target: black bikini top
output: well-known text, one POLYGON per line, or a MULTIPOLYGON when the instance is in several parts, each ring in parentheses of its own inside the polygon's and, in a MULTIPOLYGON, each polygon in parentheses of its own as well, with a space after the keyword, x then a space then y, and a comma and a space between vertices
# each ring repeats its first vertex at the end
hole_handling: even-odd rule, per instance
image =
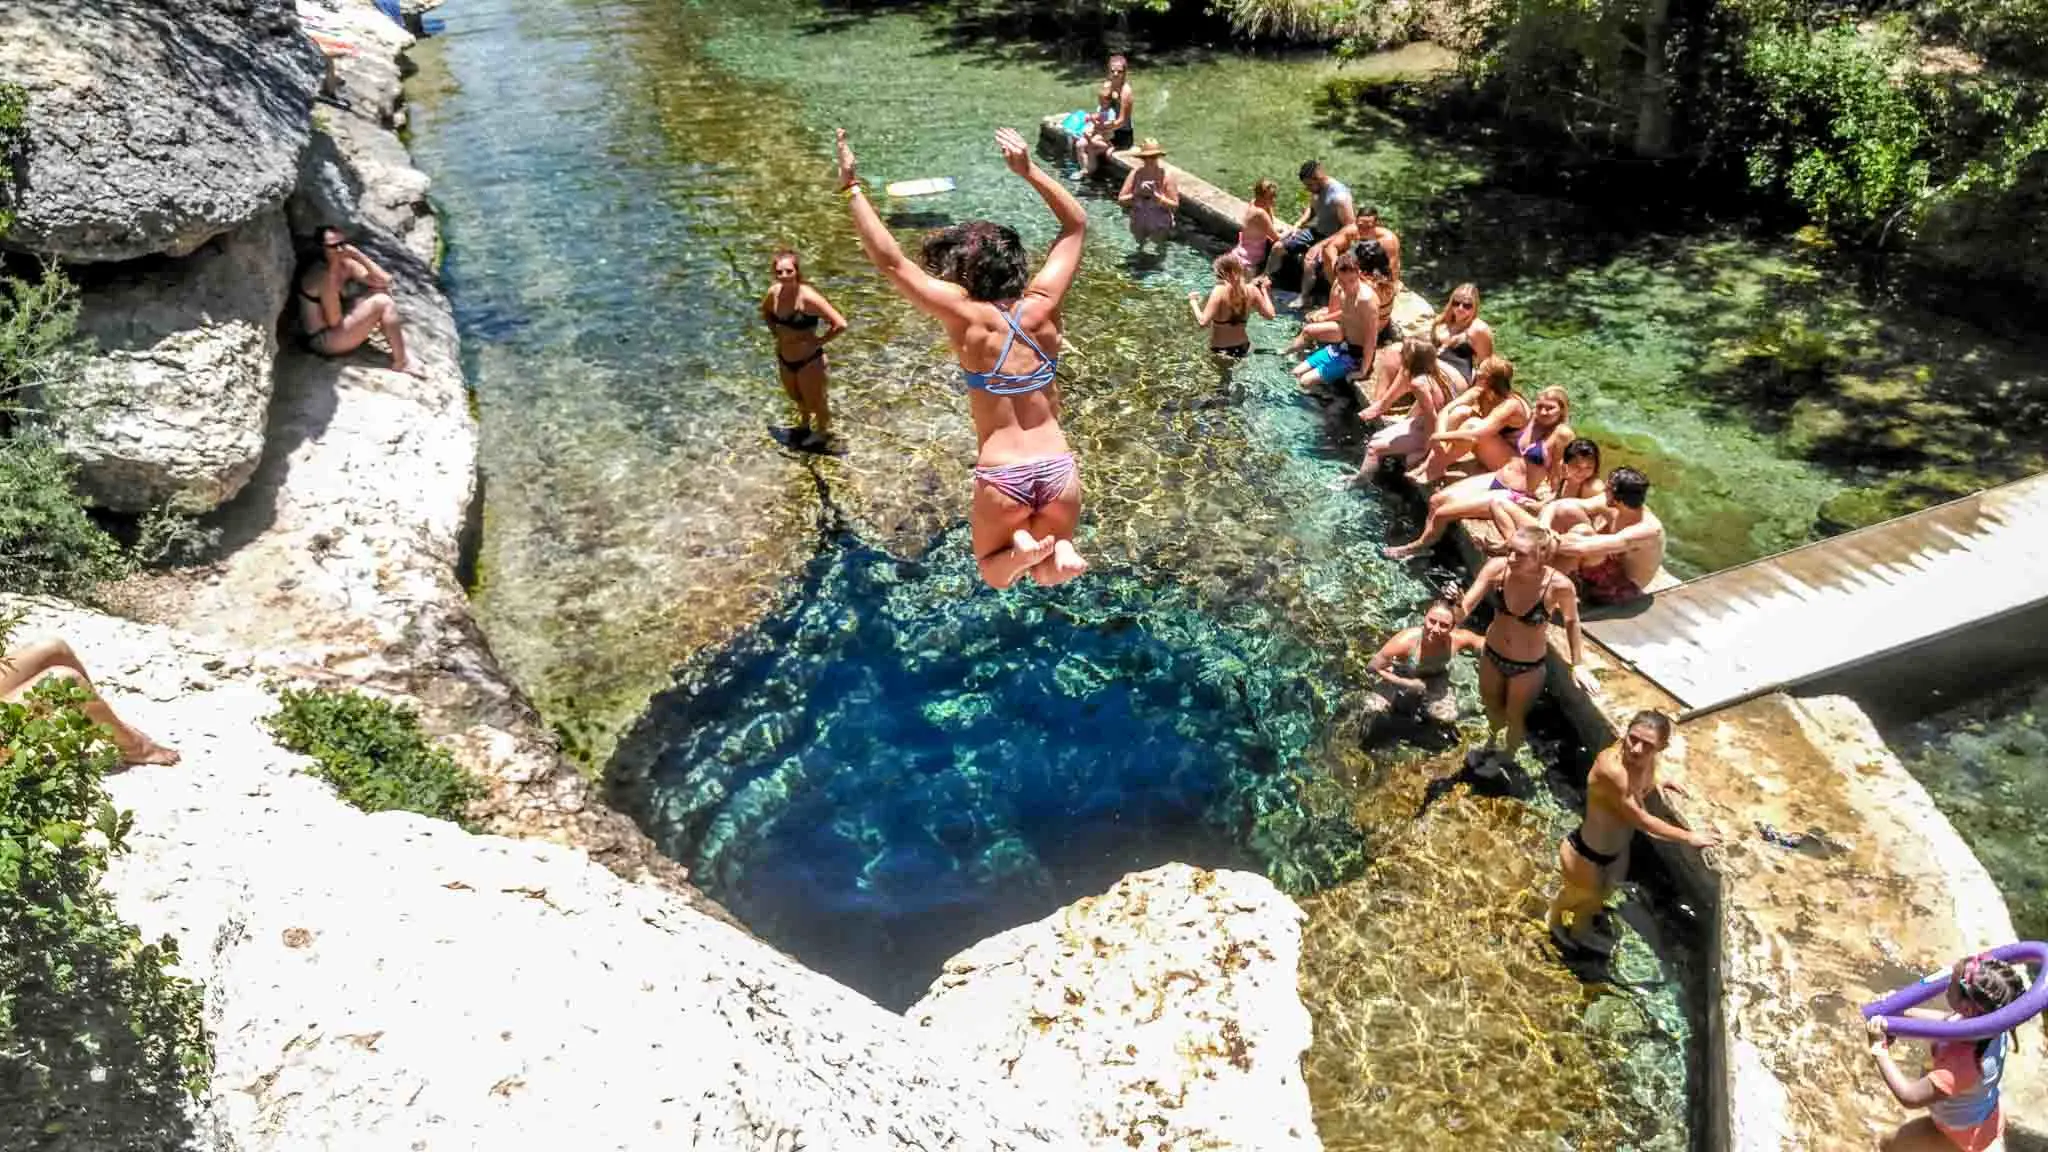
POLYGON ((770 312, 769 319, 771 324, 799 331, 808 331, 816 328, 822 317, 804 313, 799 310, 787 317, 770 312))
POLYGON ((1495 585, 1490 594, 1491 603, 1497 611, 1530 626, 1540 626, 1547 623, 1549 615, 1544 593, 1540 591, 1537 599, 1530 608, 1522 612, 1515 612, 1509 608, 1505 594, 1505 574, 1501 582, 1495 585))

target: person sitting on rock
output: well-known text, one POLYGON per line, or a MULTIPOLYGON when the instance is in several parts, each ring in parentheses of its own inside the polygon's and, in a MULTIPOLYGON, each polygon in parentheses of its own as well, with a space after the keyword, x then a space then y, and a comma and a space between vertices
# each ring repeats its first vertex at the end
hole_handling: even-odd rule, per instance
POLYGON ((1544 506, 1540 514, 1543 525, 1559 534, 1555 567, 1569 575, 1585 601, 1596 606, 1620 605, 1642 597, 1662 566, 1667 538, 1661 520, 1645 507, 1650 481, 1640 470, 1623 466, 1610 472, 1604 492, 1579 499, 1558 499, 1544 506))
POLYGON ((1427 608, 1422 625, 1406 628, 1392 635, 1372 659, 1369 668, 1379 681, 1363 700, 1364 713, 1375 719, 1398 711, 1416 710, 1428 721, 1449 727, 1458 721, 1458 703, 1451 690, 1449 670, 1454 657, 1477 654, 1485 645, 1483 636, 1457 626, 1459 606, 1455 588, 1452 596, 1438 599, 1427 608))
POLYGON ((392 276, 348 240, 338 227, 322 227, 317 232, 323 251, 323 262, 308 265, 300 274, 296 286, 305 349, 323 357, 341 357, 361 346, 374 331, 381 331, 390 350, 392 370, 416 376, 424 375, 419 363, 407 353, 396 303, 390 293, 392 276), (351 283, 362 282, 369 290, 344 308, 345 292, 351 283))
POLYGON ((1400 240, 1394 232, 1382 224, 1380 210, 1376 207, 1366 207, 1356 213, 1356 239, 1360 241, 1375 241, 1386 254, 1390 267, 1389 298, 1399 293, 1402 287, 1402 264, 1400 240))
POLYGON ((176 750, 160 744, 120 719, 101 697, 74 651, 62 639, 50 638, 19 646, 0 656, 0 701, 12 704, 21 703, 37 685, 53 681, 70 682, 91 695, 78 706, 92 720, 108 730, 124 765, 156 764, 167 765, 178 763, 180 755, 176 750))

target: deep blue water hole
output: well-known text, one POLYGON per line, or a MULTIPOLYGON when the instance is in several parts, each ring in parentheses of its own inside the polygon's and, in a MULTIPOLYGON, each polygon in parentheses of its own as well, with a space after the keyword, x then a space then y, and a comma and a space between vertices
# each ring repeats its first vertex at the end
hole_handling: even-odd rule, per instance
POLYGON ((1122 874, 1171 861, 1290 874, 1303 883, 1337 879, 1360 861, 1358 833, 1348 818, 1304 812, 1294 771, 1319 724, 1308 678, 1261 655, 1270 640, 1232 631, 1132 576, 1100 572, 1069 588, 995 593, 977 585, 960 533, 934 543, 927 563, 904 562, 840 536, 822 549, 786 608, 680 676, 621 746, 610 771, 614 788, 671 855, 690 864, 697 882, 765 939, 896 1010, 919 998, 946 958, 976 941, 1108 888, 1122 874))

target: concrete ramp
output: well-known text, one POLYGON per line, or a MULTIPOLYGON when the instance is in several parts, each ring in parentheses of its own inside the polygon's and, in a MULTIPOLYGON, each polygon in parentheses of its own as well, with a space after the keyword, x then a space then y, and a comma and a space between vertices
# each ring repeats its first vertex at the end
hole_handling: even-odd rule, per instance
POLYGON ((1691 581, 1655 594, 1639 612, 1587 622, 1585 629, 1618 657, 1681 702, 1690 716, 1876 660, 1956 632, 1987 625, 2048 600, 2048 473, 1691 581))

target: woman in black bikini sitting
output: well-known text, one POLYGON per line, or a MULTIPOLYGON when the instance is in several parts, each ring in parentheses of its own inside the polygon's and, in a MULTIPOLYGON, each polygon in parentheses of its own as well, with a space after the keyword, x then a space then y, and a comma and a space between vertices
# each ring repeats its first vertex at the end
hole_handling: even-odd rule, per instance
POLYGON ((1459 373, 1466 382, 1472 382, 1476 366, 1494 354, 1494 340, 1489 325, 1478 316, 1479 294, 1475 284, 1465 282, 1455 288, 1445 306, 1432 325, 1431 335, 1438 347, 1439 360, 1459 373))
POLYGON ((800 418, 793 439, 797 447, 821 448, 831 436, 825 346, 847 329, 846 321, 818 290, 803 279, 798 253, 785 247, 774 255, 773 269, 776 285, 763 297, 759 312, 774 334, 779 377, 788 396, 797 407, 800 418))
POLYGON ((389 292, 392 276, 351 243, 338 228, 324 227, 317 230, 323 253, 322 263, 310 263, 301 273, 296 284, 305 349, 324 357, 340 357, 360 347, 374 331, 382 331, 391 353, 391 370, 422 377, 420 363, 408 355, 395 302, 389 292), (359 281, 371 290, 344 307, 344 294, 349 284, 359 281))
POLYGON ((1527 715, 1544 685, 1549 616, 1555 611, 1566 629, 1570 663, 1578 680, 1582 648, 1577 593, 1570 579, 1549 566, 1548 560, 1555 547, 1555 536, 1542 528, 1520 528, 1509 540, 1506 555, 1489 560, 1478 572, 1460 607, 1467 618, 1486 600, 1494 611, 1487 630, 1480 668, 1480 690, 1488 721, 1487 753, 1495 749, 1495 733, 1503 733, 1500 749, 1511 758, 1524 741, 1527 715))
POLYGON ((1242 360, 1252 351, 1246 324, 1254 311, 1270 320, 1275 318, 1276 313, 1263 276, 1248 282, 1246 263, 1233 251, 1218 256, 1213 264, 1217 282, 1205 300, 1199 292, 1190 292, 1188 298, 1196 323, 1209 331, 1209 350, 1214 355, 1235 360, 1242 360))

